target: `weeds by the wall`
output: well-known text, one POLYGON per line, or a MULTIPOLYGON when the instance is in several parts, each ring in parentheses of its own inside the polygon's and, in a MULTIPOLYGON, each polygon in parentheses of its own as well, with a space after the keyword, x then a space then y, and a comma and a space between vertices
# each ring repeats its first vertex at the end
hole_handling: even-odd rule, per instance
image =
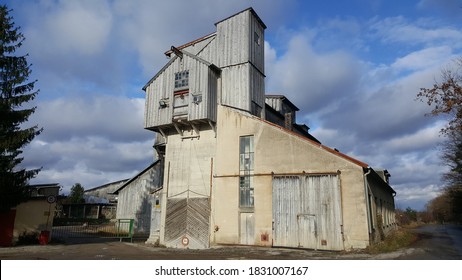
POLYGON ((383 253, 395 251, 399 249, 407 247, 414 243, 418 239, 418 235, 404 228, 399 228, 387 236, 386 236, 384 240, 376 244, 369 246, 366 250, 366 252, 374 254, 379 253, 383 253))

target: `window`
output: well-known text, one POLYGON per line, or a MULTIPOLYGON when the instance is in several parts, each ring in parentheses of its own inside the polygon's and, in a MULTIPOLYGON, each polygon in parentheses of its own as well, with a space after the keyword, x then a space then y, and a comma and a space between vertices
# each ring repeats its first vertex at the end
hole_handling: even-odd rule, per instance
POLYGON ((240 138, 240 157, 239 170, 240 174, 239 185, 239 190, 240 200, 239 198, 240 207, 254 207, 254 193, 253 182, 254 160, 254 145, 253 147, 254 137, 252 136, 244 136, 240 138))
POLYGON ((189 98, 189 70, 184 71, 175 73, 174 97, 173 102, 173 116, 176 117, 183 116, 188 114, 189 98))
POLYGON ((257 32, 254 32, 254 41, 259 47, 261 43, 260 38, 260 37, 257 32))
POLYGON ((189 71, 187 70, 185 71, 175 73, 175 90, 181 89, 188 88, 189 84, 189 71))

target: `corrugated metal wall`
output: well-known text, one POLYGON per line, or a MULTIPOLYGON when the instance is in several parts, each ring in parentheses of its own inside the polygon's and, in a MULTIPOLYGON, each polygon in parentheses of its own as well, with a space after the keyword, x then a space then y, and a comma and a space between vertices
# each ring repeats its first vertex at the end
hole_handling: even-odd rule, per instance
POLYGON ((302 176, 273 176, 273 220, 274 224, 273 241, 273 246, 290 247, 298 247, 314 249, 335 250, 343 250, 341 203, 340 189, 337 175, 306 175, 302 176))

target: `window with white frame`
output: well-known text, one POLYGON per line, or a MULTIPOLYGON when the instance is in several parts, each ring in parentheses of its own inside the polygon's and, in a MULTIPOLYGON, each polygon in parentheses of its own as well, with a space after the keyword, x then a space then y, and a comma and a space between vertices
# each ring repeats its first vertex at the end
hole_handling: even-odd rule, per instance
POLYGON ((241 136, 240 139, 240 155, 239 172, 240 176, 239 183, 239 207, 245 207, 250 208, 254 207, 254 190, 253 183, 254 161, 254 136, 241 136))

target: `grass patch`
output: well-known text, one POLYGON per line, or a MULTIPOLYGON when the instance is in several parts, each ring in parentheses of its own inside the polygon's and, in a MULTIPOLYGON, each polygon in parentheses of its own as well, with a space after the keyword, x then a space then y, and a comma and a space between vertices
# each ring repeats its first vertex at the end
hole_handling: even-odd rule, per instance
POLYGON ((405 228, 400 228, 385 237, 384 241, 372 245, 366 248, 365 252, 373 254, 392 252, 409 246, 415 242, 418 238, 417 234, 412 232, 405 228))

